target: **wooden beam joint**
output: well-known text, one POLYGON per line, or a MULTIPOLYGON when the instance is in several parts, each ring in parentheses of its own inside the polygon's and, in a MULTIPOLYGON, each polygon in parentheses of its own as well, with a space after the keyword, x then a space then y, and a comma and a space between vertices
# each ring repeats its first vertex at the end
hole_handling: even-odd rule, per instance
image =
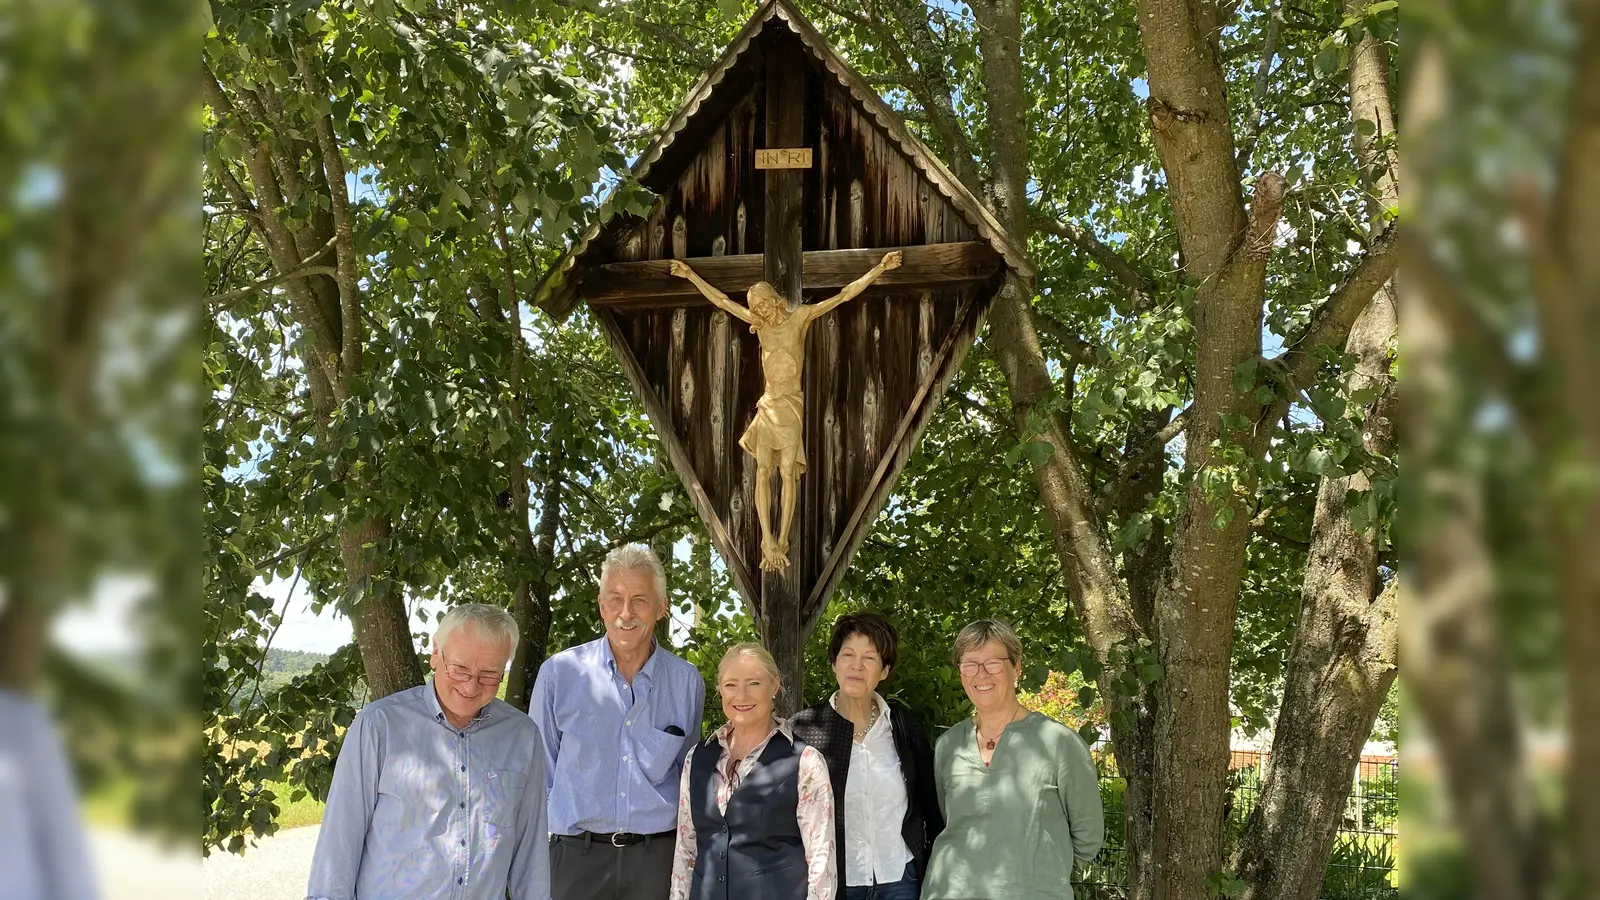
MULTIPOLYGON (((891 248, 851 249, 804 252, 802 261, 803 291, 841 288, 880 262, 885 253, 898 248, 905 258, 902 267, 886 273, 872 286, 878 291, 917 288, 945 288, 986 280, 1002 266, 1001 258, 986 242, 974 241, 891 248)), ((604 264, 586 272, 577 291, 592 306, 620 309, 697 305, 705 301, 690 283, 669 273, 670 259, 604 264)), ((683 260, 714 287, 731 295, 742 293, 765 276, 763 254, 744 254, 728 256, 691 258, 683 260)))

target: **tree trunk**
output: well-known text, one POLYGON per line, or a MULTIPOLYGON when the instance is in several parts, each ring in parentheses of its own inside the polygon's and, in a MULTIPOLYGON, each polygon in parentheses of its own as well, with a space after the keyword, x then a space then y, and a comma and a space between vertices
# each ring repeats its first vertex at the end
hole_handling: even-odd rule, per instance
MULTIPOLYGON (((1286 681, 1265 780, 1233 864, 1246 886, 1242 900, 1313 900, 1317 896, 1364 743, 1397 672, 1397 577, 1375 598, 1378 549, 1373 532, 1354 529, 1346 508, 1346 492, 1372 488, 1368 476, 1360 472, 1321 480, 1302 592, 1302 607, 1288 661, 1286 681)), ((1352 390, 1389 377, 1389 350, 1398 323, 1387 292, 1379 292, 1353 330, 1346 350, 1359 359, 1352 390)), ((1393 453, 1394 441, 1389 416, 1394 400, 1392 387, 1367 411, 1368 450, 1376 455, 1393 453)))
POLYGON ((341 553, 347 583, 358 599, 352 612, 353 630, 362 660, 370 698, 375 700, 422 683, 423 674, 400 587, 392 581, 383 592, 372 592, 370 588, 379 572, 379 563, 390 535, 388 519, 375 517, 345 528, 340 535, 341 553))
POLYGON ((1548 347, 1560 379, 1560 396, 1552 399, 1562 411, 1560 438, 1547 442, 1546 455, 1552 472, 1584 471, 1590 480, 1586 489, 1573 490, 1570 476, 1552 475, 1544 507, 1558 562, 1557 573, 1562 606, 1569 731, 1566 796, 1577 897, 1600 898, 1600 722, 1594 712, 1600 709, 1600 555, 1594 548, 1600 529, 1600 491, 1593 482, 1600 472, 1600 364, 1595 348, 1600 345, 1600 2, 1569 4, 1579 40, 1573 51, 1574 70, 1565 144, 1556 194, 1550 264, 1560 265, 1563 274, 1542 279, 1543 344, 1548 347))
POLYGON ((29 572, 23 576, 35 584, 24 588, 23 578, 18 578, 13 584, 11 595, 0 610, 0 688, 24 694, 33 690, 42 674, 45 652, 49 642, 48 617, 42 604, 42 598, 27 588, 39 585, 39 572, 29 572))
MULTIPOLYGON (((509 511, 513 551, 513 614, 520 636, 507 684, 506 701, 524 712, 528 711, 532 686, 544 659, 551 616, 549 575, 560 511, 564 455, 553 449, 544 479, 545 492, 541 500, 540 534, 537 546, 530 525, 530 490, 523 442, 515 439, 506 446, 512 451, 506 463, 511 499, 509 511)), ((521 305, 517 286, 511 236, 504 223, 501 203, 493 207, 494 240, 498 240, 502 263, 499 289, 487 285, 482 295, 495 321, 502 325, 512 351, 508 375, 509 400, 506 411, 512 427, 521 435, 528 434, 524 382, 526 352, 522 331, 521 305)))
MULTIPOLYGON (((1135 645, 1142 633, 1122 582, 1066 419, 1052 414, 1046 434, 1030 437, 1048 442, 1054 451, 1046 463, 1034 467, 1035 480, 1070 597, 1088 643, 1102 666, 1099 688, 1112 712, 1113 745, 1120 771, 1126 779, 1124 840, 1130 873, 1130 899, 1150 898, 1153 842, 1149 775, 1154 753, 1151 731, 1154 696, 1130 697, 1112 687, 1121 671, 1110 665, 1114 651, 1135 645)), ((1026 201, 1028 177, 1026 114, 1029 107, 1023 88, 1020 61, 1021 35, 1020 6, 1015 0, 973 5, 978 20, 990 134, 989 154, 997 217, 1016 246, 1027 246, 1030 229, 1026 201)), ((990 318, 991 343, 1008 386, 1017 434, 1027 436, 1029 413, 1050 400, 1055 389, 1029 312, 1034 287, 1031 281, 1011 277, 995 299, 990 318)))
MULTIPOLYGON (((271 84, 224 87, 206 65, 202 86, 214 113, 245 147, 250 189, 230 177, 226 183, 232 198, 247 214, 279 275, 296 270, 304 259, 333 246, 338 264, 338 278, 316 275, 283 283, 294 318, 308 337, 303 351, 319 446, 336 450, 330 428, 339 404, 349 399, 351 383, 362 375, 361 297, 345 176, 346 168, 330 116, 322 113, 309 123, 284 108, 271 84), (314 193, 322 199, 309 205, 315 212, 305 221, 285 216, 282 210, 314 193), (297 135, 316 134, 316 146, 297 135)), ((384 568, 380 563, 391 533, 391 521, 385 516, 346 523, 339 533, 346 595, 371 697, 378 698, 420 684, 423 678, 400 585, 393 584, 376 594, 371 588, 384 568)), ((325 94, 307 56, 297 54, 298 72, 313 94, 325 94)), ((346 495, 360 496, 362 481, 356 477, 346 495)))
MULTIPOLYGON (((1286 680, 1266 777, 1233 864, 1246 886, 1243 900, 1315 900, 1365 741, 1397 672, 1397 578, 1379 595, 1376 534, 1354 529, 1345 505, 1347 492, 1371 489, 1368 475, 1358 472, 1320 481, 1303 589, 1301 611, 1288 661, 1286 680)), ((1356 151, 1371 189, 1367 220, 1374 235, 1386 229, 1387 208, 1399 202, 1398 180, 1393 150, 1381 155, 1374 145, 1378 136, 1392 134, 1395 126, 1388 84, 1389 63, 1384 45, 1368 33, 1354 50, 1349 75, 1352 120, 1372 122, 1374 130, 1354 129, 1356 151)), ((1392 283, 1376 293, 1351 330, 1345 350, 1357 359, 1350 390, 1387 386, 1366 411, 1366 449, 1375 456, 1388 456, 1396 450, 1391 417, 1395 401, 1389 354, 1398 328, 1392 283)), ((1346 14, 1359 14, 1369 0, 1346 0, 1346 14)))
MULTIPOLYGON (((547 464, 540 501, 540 516, 538 532, 532 543, 531 576, 519 585, 515 598, 514 614, 519 628, 520 640, 507 687, 507 701, 526 712, 531 698, 531 691, 546 655, 552 616, 550 603, 553 586, 546 576, 554 568, 554 551, 563 500, 564 456, 557 454, 547 464)), ((526 477, 522 481, 526 495, 526 477)), ((527 514, 525 505, 523 523, 527 514)))
POLYGON ((1476 896, 1484 900, 1535 900, 1546 871, 1545 838, 1523 752, 1510 687, 1511 673, 1501 633, 1489 547, 1485 546, 1482 491, 1469 474, 1442 460, 1441 436, 1455 430, 1451 416, 1462 407, 1455 376, 1447 364, 1444 330, 1426 295, 1407 283, 1401 285, 1407 368, 1403 444, 1424 473, 1416 504, 1427 525, 1413 549, 1415 586, 1406 608, 1407 627, 1401 634, 1409 673, 1405 686, 1440 757, 1457 822, 1464 837, 1476 896))

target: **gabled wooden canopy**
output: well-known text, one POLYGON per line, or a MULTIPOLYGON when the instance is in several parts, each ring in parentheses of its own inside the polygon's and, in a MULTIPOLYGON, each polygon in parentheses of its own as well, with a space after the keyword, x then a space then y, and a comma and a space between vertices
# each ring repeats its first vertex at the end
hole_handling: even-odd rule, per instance
POLYGON ((987 210, 786 0, 771 0, 757 12, 640 158, 631 175, 659 196, 648 216, 614 215, 591 227, 536 286, 534 302, 560 316, 583 300, 608 338, 741 593, 760 614, 770 647, 776 630, 806 634, 840 580, 977 333, 1007 271, 1031 275, 1027 261, 987 210), (754 508, 755 464, 737 445, 764 388, 757 341, 747 326, 705 303, 687 282, 668 275, 668 260, 681 259, 738 302, 753 281, 769 280, 794 303, 820 300, 871 268, 889 249, 901 249, 906 264, 884 276, 864 295, 815 323, 807 344, 804 375, 806 472, 801 479, 789 568, 777 576, 760 572, 760 533, 754 508), (810 148, 814 165, 801 171, 756 170, 756 149, 810 148), (786 624, 766 621, 776 605, 797 609, 798 619, 786 624))

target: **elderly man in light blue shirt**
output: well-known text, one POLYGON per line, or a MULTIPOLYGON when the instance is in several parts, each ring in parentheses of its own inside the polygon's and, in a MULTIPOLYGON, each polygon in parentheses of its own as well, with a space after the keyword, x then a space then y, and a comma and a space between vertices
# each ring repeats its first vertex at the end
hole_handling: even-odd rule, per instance
POLYGON ((373 702, 362 709, 348 730, 337 764, 314 857, 307 896, 313 900, 506 900, 541 900, 548 895, 548 871, 544 753, 538 732, 530 718, 494 696, 519 638, 514 620, 503 608, 470 603, 447 612, 435 634, 431 682, 373 702))
POLYGON ((539 728, 547 756, 552 900, 666 900, 670 888, 681 765, 686 752, 699 740, 705 688, 697 668, 654 643, 653 628, 668 610, 665 575, 659 559, 646 545, 632 544, 611 551, 601 570, 599 605, 605 636, 554 655, 541 666, 529 709, 539 728))

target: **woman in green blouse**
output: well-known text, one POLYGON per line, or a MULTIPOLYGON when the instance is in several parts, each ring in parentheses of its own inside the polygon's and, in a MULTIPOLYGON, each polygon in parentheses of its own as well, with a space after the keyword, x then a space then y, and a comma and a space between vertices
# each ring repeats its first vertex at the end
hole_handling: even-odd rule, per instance
POLYGON ((986 618, 966 626, 956 638, 953 653, 965 692, 975 708, 973 717, 953 726, 936 742, 934 772, 947 825, 933 846, 921 900, 1064 900, 1072 897, 1071 879, 1074 861, 1085 863, 1093 859, 1103 842, 1104 822, 1095 766, 1086 744, 1071 729, 1044 715, 1028 711, 1017 701, 1016 690, 1022 655, 1020 641, 1009 624, 986 618))

